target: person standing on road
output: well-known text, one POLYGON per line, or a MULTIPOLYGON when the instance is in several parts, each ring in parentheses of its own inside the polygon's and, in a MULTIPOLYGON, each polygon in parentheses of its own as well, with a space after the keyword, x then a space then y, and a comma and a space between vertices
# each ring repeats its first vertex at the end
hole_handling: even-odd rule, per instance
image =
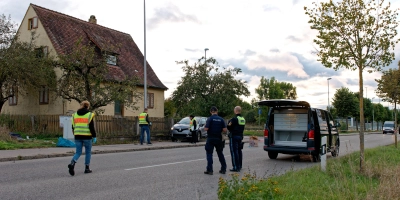
POLYGON ((197 123, 195 118, 194 115, 190 115, 189 117, 191 121, 190 122, 190 126, 191 136, 192 134, 191 142, 192 144, 196 144, 197 140, 197 123))
POLYGON ((207 139, 205 147, 207 159, 207 166, 206 170, 203 174, 213 175, 213 151, 215 147, 220 162, 221 164, 221 170, 218 172, 225 175, 226 171, 226 162, 223 153, 223 149, 224 147, 222 139, 222 132, 226 132, 227 131, 226 124, 223 118, 219 117, 218 114, 218 109, 214 106, 212 106, 210 110, 211 116, 207 119, 206 124, 204 130, 207 131, 208 136, 207 139))
POLYGON ((153 144, 150 141, 150 132, 149 125, 151 125, 151 123, 148 118, 149 118, 147 112, 148 112, 148 108, 145 108, 143 112, 139 115, 139 124, 141 131, 140 140, 140 144, 143 145, 144 136, 144 132, 148 133, 147 134, 147 144, 149 145, 153 144))
POLYGON ((243 142, 242 143, 243 138, 243 134, 245 126, 245 120, 241 115, 241 107, 237 105, 234 109, 234 112, 236 116, 229 120, 227 128, 229 131, 230 148, 232 163, 233 168, 229 171, 236 172, 240 172, 240 171, 242 167, 242 158, 243 158, 242 154, 243 142))
POLYGON ((94 145, 97 141, 93 118, 95 113, 89 112, 90 103, 87 101, 82 101, 80 104, 81 108, 77 110, 77 112, 73 114, 72 119, 72 130, 74 135, 76 147, 76 152, 72 159, 70 164, 68 166, 70 175, 72 176, 76 175, 74 170, 75 164, 78 160, 82 153, 83 145, 85 148, 85 169, 84 173, 90 173, 93 171, 89 168, 91 156, 92 141, 94 145))

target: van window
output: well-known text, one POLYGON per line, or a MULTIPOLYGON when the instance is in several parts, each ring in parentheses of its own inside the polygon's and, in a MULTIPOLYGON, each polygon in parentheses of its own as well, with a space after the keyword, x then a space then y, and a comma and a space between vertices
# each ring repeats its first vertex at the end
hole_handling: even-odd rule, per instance
POLYGON ((319 123, 319 127, 320 125, 321 130, 328 130, 327 127, 328 129, 327 124, 327 117, 324 111, 322 110, 316 109, 316 112, 318 117, 319 123))

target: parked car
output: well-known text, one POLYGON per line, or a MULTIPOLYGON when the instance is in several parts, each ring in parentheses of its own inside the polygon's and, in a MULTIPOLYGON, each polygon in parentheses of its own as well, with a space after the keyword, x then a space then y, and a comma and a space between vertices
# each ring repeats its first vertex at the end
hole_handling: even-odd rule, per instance
POLYGON ((305 101, 289 100, 265 100, 257 103, 261 106, 269 106, 269 111, 264 132, 264 150, 267 151, 270 159, 276 159, 279 153, 286 154, 310 154, 315 162, 320 160, 321 143, 321 139, 323 136, 327 136, 326 150, 331 153, 334 157, 339 155, 339 150, 340 144, 338 128, 340 123, 335 123, 332 116, 329 111, 311 107, 309 103, 305 101))
POLYGON ((383 134, 391 133, 394 134, 395 130, 394 131, 395 127, 395 122, 393 121, 385 121, 382 128, 383 132, 383 134))
MULTIPOLYGON (((191 139, 192 135, 189 129, 190 122, 190 118, 188 117, 184 117, 172 127, 171 128, 171 137, 172 141, 176 141, 189 140, 191 139)), ((198 129, 197 130, 197 134, 198 140, 199 142, 201 138, 206 138, 207 136, 207 131, 203 130, 206 123, 207 117, 195 116, 196 121, 198 129)))

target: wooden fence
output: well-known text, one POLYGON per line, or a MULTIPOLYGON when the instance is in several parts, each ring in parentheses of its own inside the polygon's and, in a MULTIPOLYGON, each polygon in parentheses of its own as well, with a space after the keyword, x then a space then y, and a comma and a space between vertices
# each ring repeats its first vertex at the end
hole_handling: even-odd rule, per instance
MULTIPOLYGON (((0 125, 8 127, 12 132, 19 132, 28 133, 34 135, 39 135, 59 136, 63 135, 63 128, 60 127, 60 115, 10 115, 2 114, 0 117, 0 125)), ((105 139, 120 138, 134 138, 138 137, 139 132, 138 117, 121 117, 101 115, 95 117, 95 127, 98 137, 105 139)), ((169 137, 170 129, 174 122, 174 119, 164 118, 159 118, 151 117, 148 119, 152 122, 151 131, 152 137, 169 137)))

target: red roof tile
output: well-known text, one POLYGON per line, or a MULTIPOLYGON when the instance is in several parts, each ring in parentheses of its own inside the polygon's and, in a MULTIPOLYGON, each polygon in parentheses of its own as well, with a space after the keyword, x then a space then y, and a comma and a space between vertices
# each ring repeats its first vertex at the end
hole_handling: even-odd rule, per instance
MULTIPOLYGON (((86 44, 91 41, 99 48, 103 50, 109 49, 110 46, 115 45, 112 52, 118 54, 118 59, 117 66, 110 66, 110 72, 109 77, 118 80, 127 76, 138 76, 140 80, 140 85, 143 86, 143 77, 144 71, 143 67, 144 59, 143 55, 132 38, 129 34, 114 30, 103 26, 79 19, 54 11, 32 4, 31 4, 37 15, 52 43, 58 55, 59 54, 63 54, 71 51, 74 46, 76 41, 81 38, 83 43, 86 44)), ((159 79, 149 64, 147 62, 147 86, 166 90, 168 89, 159 79)))

